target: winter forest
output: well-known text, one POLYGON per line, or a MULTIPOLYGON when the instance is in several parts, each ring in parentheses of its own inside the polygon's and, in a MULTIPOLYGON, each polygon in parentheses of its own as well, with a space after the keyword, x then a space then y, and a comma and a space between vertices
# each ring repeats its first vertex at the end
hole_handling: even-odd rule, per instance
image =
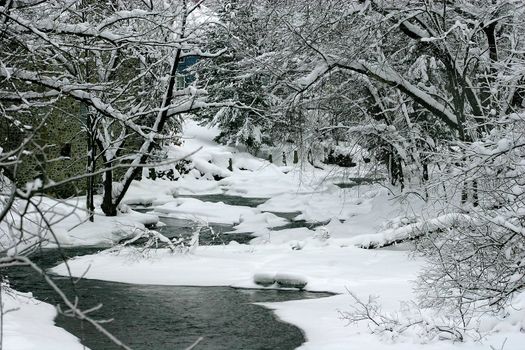
POLYGON ((513 0, 0 0, 0 350, 131 350, 222 349, 521 350, 525 341, 525 1, 513 0))

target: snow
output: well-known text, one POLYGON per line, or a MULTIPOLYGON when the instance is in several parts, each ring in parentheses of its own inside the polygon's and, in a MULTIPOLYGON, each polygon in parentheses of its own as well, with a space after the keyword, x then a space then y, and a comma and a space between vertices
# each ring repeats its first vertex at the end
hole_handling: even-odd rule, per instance
POLYGON ((191 172, 183 175, 175 182, 159 179, 152 181, 145 179, 141 181, 134 181, 125 197, 124 202, 131 204, 151 204, 154 199, 158 203, 164 203, 175 195, 220 194, 257 198, 268 198, 295 191, 300 192, 310 192, 325 188, 325 184, 327 173, 311 167, 296 168, 279 166, 232 147, 219 145, 212 140, 220 133, 216 127, 208 128, 200 126, 191 119, 184 122, 183 146, 171 145, 167 147, 169 160, 177 160, 185 157, 190 163, 191 172), (230 158, 232 162, 232 171, 228 170, 230 158), (223 178, 217 181, 213 177, 223 178))
MULTIPOLYGON (((185 137, 183 146, 170 146, 169 157, 174 159, 202 148, 188 157, 189 166, 192 170, 175 181, 146 179, 134 181, 125 199, 126 203, 151 204, 152 218, 164 216, 201 222, 233 225, 234 232, 252 232, 255 237, 249 244, 232 243, 219 246, 197 246, 188 253, 173 253, 166 249, 152 249, 146 253, 136 248, 109 249, 93 255, 87 255, 70 259, 67 267, 62 263, 49 271, 56 274, 103 280, 139 284, 209 286, 228 286, 238 288, 283 289, 298 288, 313 292, 330 292, 336 295, 324 298, 262 304, 275 311, 278 317, 299 327, 305 332, 306 342, 301 349, 346 349, 350 348, 385 349, 477 349, 488 348, 521 349, 525 336, 522 331, 524 324, 525 294, 517 296, 504 319, 486 315, 480 319, 484 334, 483 343, 470 339, 462 343, 425 339, 416 333, 387 337, 372 333, 367 320, 350 325, 341 316, 341 312, 350 310, 356 301, 349 292, 363 299, 377 295, 384 311, 391 314, 398 312, 403 301, 415 301, 414 281, 423 265, 423 259, 410 256, 405 248, 367 250, 356 247, 361 245, 382 244, 406 237, 423 229, 431 230, 445 227, 455 220, 465 219, 458 214, 444 213, 434 219, 422 220, 428 213, 436 214, 440 208, 426 208, 422 200, 414 198, 402 204, 388 189, 376 184, 342 188, 333 185, 349 177, 359 177, 357 173, 343 174, 335 167, 324 170, 298 166, 281 167, 233 148, 217 145, 213 140, 219 130, 204 128, 191 121, 185 123, 185 137), (184 194, 220 194, 269 199, 255 208, 218 202, 214 203, 195 198, 179 197, 184 194), (315 228, 302 227, 282 229, 289 221, 277 213, 299 213, 292 219, 324 224, 315 228), (225 178, 214 180, 214 175, 225 178), (406 208, 414 211, 408 214, 406 208)), ((424 310, 431 318, 444 316, 437 310, 424 310)), ((133 211, 129 211, 130 219, 137 220, 133 211)))
POLYGON ((2 333, 3 349, 8 350, 55 350, 59 349, 64 350, 87 349, 80 343, 79 339, 67 332, 63 329, 55 326, 53 321, 57 314, 56 308, 51 305, 38 300, 32 297, 31 293, 23 293, 12 290, 2 286, 1 296, 4 315, 3 314, 2 333))
MULTIPOLYGON (((400 342, 386 341, 377 335, 370 334, 366 324, 352 324, 348 325, 342 320, 337 317, 337 310, 347 310, 353 301, 345 294, 326 298, 318 299, 313 302, 309 300, 300 300, 281 303, 260 303, 274 310, 280 319, 296 325, 304 330, 308 341, 299 348, 303 350, 314 350, 318 349, 329 350, 364 349, 413 350, 436 350, 453 349, 464 350, 487 349, 511 349, 515 350, 522 349, 525 336, 521 333, 508 329, 485 338, 482 343, 473 340, 462 343, 455 343, 444 341, 429 343, 423 343, 416 337, 411 340, 400 342)), ((384 304, 395 303, 396 292, 393 297, 388 297, 388 293, 383 293, 380 301, 384 304)), ((523 317, 523 312, 514 312, 514 316, 523 317)))
POLYGON ((361 235, 355 238, 351 241, 355 244, 366 248, 375 247, 379 247, 423 235, 423 234, 434 231, 449 228, 459 222, 473 222, 473 219, 469 215, 454 213, 449 213, 429 220, 419 222, 395 228, 389 229, 373 234, 361 235))
POLYGON ((330 186, 329 190, 312 193, 289 193, 273 197, 265 203, 259 206, 261 210, 276 212, 292 212, 301 211, 300 215, 295 218, 298 220, 305 220, 311 222, 324 222, 335 218, 341 220, 348 220, 357 215, 370 212, 372 203, 363 198, 352 196, 359 190, 355 189, 342 189, 336 186, 330 186))
POLYGON ((221 202, 216 203, 206 202, 193 198, 178 198, 168 203, 154 208, 154 213, 163 216, 167 216, 179 219, 218 224, 234 225, 237 232, 257 232, 264 228, 282 226, 286 224, 287 220, 270 213, 262 213, 260 210, 242 206, 227 205, 221 202))
MULTIPOLYGON (((19 213, 25 209, 26 203, 21 200, 15 201, 9 215, 0 223, 1 234, 0 239, 0 246, 10 254, 16 254, 40 245, 49 248, 59 246, 63 247, 82 246, 102 246, 108 247, 125 238, 132 236, 136 230, 144 229, 146 225, 155 225, 158 221, 158 217, 150 214, 144 214, 125 208, 126 212, 121 212, 115 217, 106 217, 99 208, 95 212, 94 222, 90 222, 85 207, 85 198, 80 197, 61 201, 45 197, 34 197, 22 221, 19 213), (47 223, 53 228, 50 230, 47 223)), ((96 197, 96 202, 100 203, 100 198, 96 197)))
MULTIPOLYGON (((345 294, 347 287, 362 288, 374 288, 386 283, 400 286, 401 290, 410 291, 410 286, 406 284, 407 278, 414 277, 419 267, 418 261, 408 259, 404 252, 394 251, 375 252, 352 247, 342 247, 338 245, 320 246, 307 242, 301 250, 295 250, 287 244, 248 245, 238 244, 231 244, 224 246, 200 246, 191 254, 182 255, 170 254, 168 250, 162 249, 150 252, 148 259, 139 259, 134 248, 128 248, 116 254, 111 249, 98 254, 73 258, 67 262, 73 276, 80 276, 85 273, 86 278, 141 284, 214 286, 228 286, 250 288, 258 287, 254 282, 254 276, 262 273, 275 275, 282 274, 298 276, 307 282, 305 289, 311 291, 327 291, 345 294), (396 266, 395 271, 386 270, 383 266, 396 266)), ((65 275, 68 271, 64 263, 50 270, 54 273, 65 275)))
POLYGON ((296 83, 301 87, 303 88, 307 87, 311 85, 318 80, 330 70, 330 67, 325 63, 324 63, 317 66, 306 76, 299 79, 298 79, 296 83))
MULTIPOLYGON (((461 344, 438 342, 423 345, 417 340, 407 340, 389 344, 379 337, 367 333, 366 322, 349 326, 339 316, 339 311, 348 310, 354 301, 348 290, 365 299, 369 295, 379 296, 384 311, 395 312, 402 300, 414 300, 411 281, 414 280, 421 265, 421 261, 409 258, 405 251, 369 250, 335 245, 319 246, 308 244, 296 251, 286 244, 272 244, 251 246, 238 244, 231 244, 226 246, 200 246, 190 255, 174 255, 165 250, 152 251, 148 258, 142 258, 132 247, 118 253, 107 251, 91 256, 83 256, 69 260, 69 266, 74 277, 86 273, 85 278, 140 284, 210 286, 230 286, 240 288, 287 288, 294 284, 310 291, 327 291, 341 294, 330 297, 278 303, 265 303, 264 305, 276 311, 278 317, 300 327, 306 334, 307 341, 301 348, 308 349, 345 349, 349 346, 361 348, 384 349, 390 348, 401 349, 482 349, 479 343, 471 341, 461 344)), ((519 304, 505 323, 493 322, 492 327, 499 327, 498 332, 487 337, 487 344, 499 345, 507 337, 506 349, 518 349, 525 335, 515 331, 523 322, 523 308, 519 304)), ((68 274, 64 264, 52 269, 52 273, 68 274)))

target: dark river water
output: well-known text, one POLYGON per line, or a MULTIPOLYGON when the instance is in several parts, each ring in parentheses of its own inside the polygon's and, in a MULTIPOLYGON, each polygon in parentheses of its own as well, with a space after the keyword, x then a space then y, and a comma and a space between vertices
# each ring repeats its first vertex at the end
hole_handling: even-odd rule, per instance
MULTIPOLYGON (((71 297, 78 296, 82 307, 89 308, 101 303, 103 307, 90 316, 99 319, 114 319, 104 326, 121 340, 133 349, 142 350, 163 350, 184 349, 200 337, 204 338, 195 349, 293 349, 301 345, 304 341, 303 335, 299 329, 289 324, 280 322, 271 311, 253 303, 324 297, 328 294, 310 293, 302 291, 246 290, 223 287, 185 287, 125 284, 92 280, 80 280, 74 286, 69 278, 54 277, 57 284, 71 297)), ((1 270, 1 274, 8 277, 13 288, 22 291, 30 291, 39 299, 54 305, 62 304, 57 296, 40 277, 24 266, 1 270)), ((89 324, 61 315, 56 318, 56 325, 64 328, 81 339, 82 343, 93 350, 119 349, 89 324)), ((31 258, 42 267, 52 267, 62 259, 57 250, 48 250, 38 253, 31 258)), ((85 249, 67 249, 62 252, 69 257, 97 252, 94 248, 85 249)))

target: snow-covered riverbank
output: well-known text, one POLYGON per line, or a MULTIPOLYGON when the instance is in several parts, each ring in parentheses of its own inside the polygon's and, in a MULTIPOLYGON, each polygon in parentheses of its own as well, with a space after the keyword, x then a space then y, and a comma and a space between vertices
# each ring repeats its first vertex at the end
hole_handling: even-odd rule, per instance
POLYGON ((55 307, 51 305, 35 299, 30 293, 22 293, 3 287, 1 293, 3 318, 2 319, 2 344, 1 348, 7 350, 55 350, 59 349, 64 350, 89 350, 80 343, 79 339, 61 328, 55 326, 53 321, 57 314, 55 307))
MULTIPOLYGON (((256 237, 249 245, 233 243, 223 246, 203 246, 193 249, 190 254, 171 254, 167 249, 151 250, 146 256, 130 247, 118 252, 107 251, 70 260, 68 264, 73 276, 140 284, 208 286, 228 286, 244 288, 284 288, 296 285, 311 291, 328 291, 338 294, 328 298, 268 304, 283 320, 295 324, 305 331, 307 341, 302 347, 306 349, 338 349, 359 348, 382 349, 482 349, 492 346, 497 349, 520 349, 525 337, 523 330, 523 298, 516 298, 515 309, 509 309, 507 318, 483 317, 483 343, 476 339, 467 339, 462 343, 429 338, 414 332, 389 338, 371 333, 367 319, 352 325, 340 318, 340 312, 349 311, 356 302, 349 292, 364 300, 376 295, 384 312, 395 314, 404 302, 414 301, 413 283, 423 262, 420 258, 410 257, 406 249, 363 250, 355 246, 376 236, 381 240, 384 236, 411 224, 429 212, 435 215, 441 208, 423 208, 423 202, 415 199, 403 204, 395 200, 389 190, 375 184, 343 189, 334 185, 345 178, 362 176, 362 168, 347 172, 334 168, 320 169, 306 166, 302 168, 277 166, 229 147, 219 146, 212 141, 215 133, 189 122, 186 126, 186 141, 184 147, 171 149, 172 158, 203 148, 189 157, 192 170, 175 182, 145 179, 134 183, 125 201, 130 204, 149 204, 154 214, 211 223, 233 223, 235 232, 253 232, 256 237), (255 208, 207 202, 203 200, 173 197, 188 194, 220 194, 271 199, 255 208), (273 229, 286 222, 278 213, 299 213, 294 219, 326 224, 312 229, 306 227, 278 230, 273 229)), ((63 263, 51 271, 58 274, 68 274, 63 263)), ((429 317, 439 317, 439 313, 428 312, 429 317)))
POLYGON ((4 233, 0 238, 0 247, 11 255, 23 253, 43 247, 45 248, 91 246, 109 247, 121 240, 134 235, 136 231, 158 223, 158 217, 155 215, 140 213, 129 209, 115 217, 106 217, 100 209, 96 209, 94 222, 89 222, 84 198, 76 198, 65 200, 57 200, 47 197, 34 198, 34 204, 28 205, 22 201, 15 201, 10 215, 0 223, 0 227, 4 233), (23 213, 23 217, 19 213, 23 213))
MULTIPOLYGON (((511 316, 502 321, 497 318, 487 318, 482 321, 490 325, 483 344, 472 339, 460 344, 445 340, 430 342, 424 337, 418 338, 417 333, 394 340, 371 334, 366 321, 350 325, 340 317, 340 312, 349 311, 356 302, 350 292, 364 300, 371 296, 378 297, 383 311, 394 314, 400 310, 401 302, 414 301, 413 283, 422 262, 412 258, 404 250, 366 250, 350 246, 341 246, 338 241, 324 240, 319 237, 297 238, 299 231, 304 236, 306 228, 272 232, 275 236, 282 234, 297 237, 284 243, 270 243, 253 245, 231 244, 224 246, 200 246, 190 254, 173 254, 165 249, 150 251, 146 257, 132 248, 113 252, 107 251, 94 255, 80 257, 70 260, 68 264, 73 276, 137 284, 192 286, 228 286, 240 288, 287 288, 290 284, 304 285, 304 289, 311 291, 327 291, 340 294, 326 298, 263 304, 275 311, 280 318, 301 328, 305 333, 307 341, 302 347, 306 349, 344 349, 355 346, 376 349, 452 349, 483 349, 489 344, 496 348, 505 342, 505 349, 520 349, 524 336, 520 331, 524 316, 525 299, 518 299, 514 309, 508 309, 511 316), (265 287, 257 283, 271 284, 265 287)), ((63 263, 51 271, 63 275, 68 273, 63 263)))

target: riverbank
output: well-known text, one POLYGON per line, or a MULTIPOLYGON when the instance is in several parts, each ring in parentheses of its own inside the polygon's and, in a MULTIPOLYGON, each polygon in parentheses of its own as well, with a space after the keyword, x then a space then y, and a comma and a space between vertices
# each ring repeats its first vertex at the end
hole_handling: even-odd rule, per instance
MULTIPOLYGON (((507 310, 511 316, 505 319, 486 317, 483 322, 490 325, 483 337, 483 344, 472 338, 463 343, 435 339, 431 341, 421 334, 400 335, 398 339, 387 339, 383 336, 370 334, 367 320, 352 325, 342 318, 340 312, 350 311, 357 301, 349 292, 363 300, 368 300, 369 296, 377 297, 383 311, 393 315, 401 311, 401 303, 414 301, 413 282, 421 265, 421 260, 410 258, 405 250, 366 250, 353 247, 344 247, 326 242, 318 245, 311 242, 298 250, 286 243, 282 244, 209 246, 198 247, 190 254, 172 254, 166 248, 152 251, 146 256, 132 248, 114 252, 106 251, 96 254, 71 259, 68 263, 72 275, 92 279, 130 283, 136 285, 201 286, 226 286, 250 289, 279 289, 299 286, 308 291, 327 291, 339 294, 331 297, 279 303, 263 303, 267 307, 273 309, 282 320, 297 326, 305 332, 307 342, 300 348, 309 349, 343 349, 353 345, 374 349, 482 349, 489 345, 496 347, 505 343, 504 349, 520 349, 524 336, 520 331, 520 325, 524 318, 525 297, 518 300, 514 307, 507 310)), ((65 264, 52 269, 53 273, 66 275, 65 264)))
MULTIPOLYGON (((300 346, 305 340, 301 330, 291 324, 280 321, 271 310, 258 304, 263 303, 324 297, 328 294, 293 290, 284 291, 278 290, 243 289, 224 287, 191 287, 129 284, 103 281, 94 279, 74 279, 51 276, 54 282, 70 300, 78 300, 78 307, 82 310, 97 308, 88 315, 94 320, 113 320, 102 324, 106 330, 134 350, 162 350, 185 349, 201 337, 198 348, 202 350, 231 349, 258 350, 262 348, 280 350, 288 350, 300 346)), ((115 350, 122 349, 89 323, 60 313, 54 320, 55 325, 80 338, 82 344, 91 349, 115 350)), ((11 285, 22 291, 32 291, 35 297, 53 305, 62 304, 62 300, 37 273, 32 273, 30 267, 14 266, 3 271, 10 276, 11 285)), ((32 256, 33 262, 46 269, 52 267, 65 256, 69 258, 99 252, 96 248, 81 247, 39 252, 32 256)), ((58 337, 55 349, 69 349, 63 347, 58 337)), ((33 349, 41 350, 36 343, 33 349)))
MULTIPOLYGON (((137 247, 113 249, 74 258, 50 270, 56 274, 138 285, 191 286, 216 286, 240 288, 244 290, 302 290, 337 294, 323 298, 261 304, 273 310, 279 318, 302 329, 307 337, 302 349, 345 349, 352 347, 378 349, 483 349, 491 346, 497 349, 520 349, 524 339, 525 298, 519 295, 504 316, 483 316, 478 320, 482 326, 479 333, 461 343, 446 339, 446 332, 427 334, 423 327, 400 334, 375 332, 369 320, 363 319, 351 324, 341 315, 357 306, 356 297, 364 301, 377 297, 382 312, 398 317, 404 317, 404 304, 415 302, 414 283, 425 260, 410 254, 408 245, 369 250, 358 248, 374 242, 385 242, 407 232, 418 230, 425 219, 448 214, 440 207, 430 207, 416 196, 400 200, 390 188, 375 182, 373 173, 364 165, 349 169, 327 166, 321 169, 307 164, 291 166, 271 163, 233 148, 219 145, 212 141, 218 130, 202 128, 190 121, 185 125, 185 142, 182 147, 170 146, 168 152, 169 159, 176 159, 189 154, 186 174, 179 173, 177 181, 144 178, 133 183, 125 199, 127 205, 141 205, 146 217, 190 221, 199 226, 218 224, 228 226, 233 234, 222 245, 206 246, 195 244, 190 248, 174 253, 165 248, 144 250, 137 247)), ((446 321, 446 311, 421 309, 427 320, 446 321)), ((86 230, 89 226, 82 224, 78 230, 86 230)), ((130 223, 136 213, 130 210, 130 223)), ((102 219, 103 231, 108 229, 102 219)))
MULTIPOLYGON (((94 215, 94 222, 90 222, 85 207, 85 198, 79 197, 70 199, 60 200, 47 197, 34 197, 30 203, 22 201, 15 201, 9 215, 0 223, 0 227, 3 233, 0 239, 0 248, 9 255, 26 254, 41 248, 72 247, 91 246, 110 247, 121 240, 135 235, 138 230, 143 230, 148 226, 154 226, 159 222, 156 215, 140 213, 127 208, 114 217, 106 217, 97 206, 94 215)), ((97 195, 96 201, 99 205, 102 199, 97 195)))
POLYGON ((1 291, 2 309, 2 349, 11 350, 57 350, 58 348, 66 350, 89 350, 80 343, 79 339, 62 328, 55 326, 54 320, 57 316, 57 312, 54 306, 38 300, 33 297, 31 293, 22 293, 3 286, 1 291))
MULTIPOLYGON (((256 237, 247 244, 230 243, 222 246, 199 246, 184 254, 173 254, 166 249, 151 250, 146 254, 133 248, 103 252, 70 260, 68 265, 73 276, 138 284, 152 284, 186 286, 227 286, 239 288, 300 288, 310 291, 325 291, 338 294, 329 298, 263 304, 275 311, 280 318, 300 327, 307 335, 303 349, 346 349, 353 346, 374 349, 481 349, 490 346, 499 349, 519 349, 524 339, 522 297, 517 297, 513 308, 508 309, 508 317, 485 316, 479 319, 483 326, 479 335, 459 343, 446 339, 445 333, 430 337, 422 329, 402 334, 372 334, 369 320, 364 319, 352 324, 341 318, 341 312, 350 311, 356 304, 355 296, 364 301, 376 296, 382 311, 391 315, 402 315, 402 304, 415 302, 414 282, 425 261, 410 255, 406 246, 390 249, 366 250, 356 247, 374 242, 383 242, 401 232, 418 229, 416 223, 440 213, 444 209, 437 207, 428 208, 417 196, 402 202, 387 188, 375 183, 339 185, 347 178, 362 178, 369 170, 359 167, 346 170, 335 167, 318 168, 307 165, 293 167, 274 164, 213 142, 214 132, 190 122, 186 129, 186 141, 183 147, 171 149, 172 158, 201 149, 189 157, 190 171, 175 181, 145 179, 134 183, 126 199, 126 203, 147 205, 152 214, 205 223, 226 223, 233 226, 232 232, 250 234, 256 237), (262 199, 258 205, 234 205, 231 196, 262 199), (197 198, 180 198, 189 194, 197 198)), ((430 319, 446 319, 446 314, 426 308, 422 312, 430 319)), ((65 275, 67 267, 63 264, 51 270, 55 273, 65 275)))

